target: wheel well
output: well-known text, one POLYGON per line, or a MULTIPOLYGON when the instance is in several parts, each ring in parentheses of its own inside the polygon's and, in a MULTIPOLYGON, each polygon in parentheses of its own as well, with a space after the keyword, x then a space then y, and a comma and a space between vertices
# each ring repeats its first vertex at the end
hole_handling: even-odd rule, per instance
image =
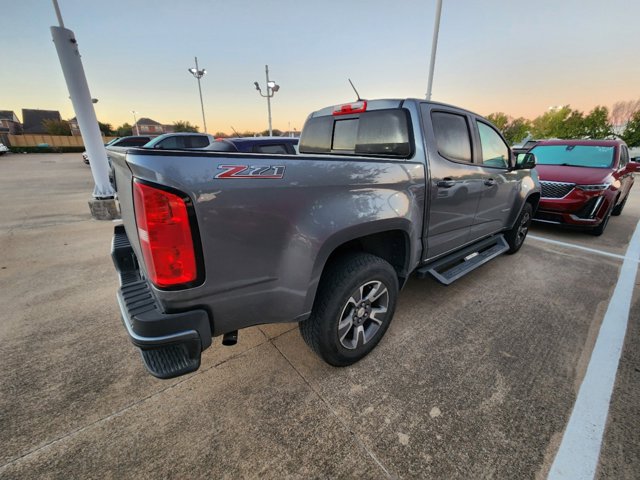
POLYGON ((379 257, 387 261, 395 270, 398 276, 400 286, 403 286, 408 276, 409 250, 409 243, 407 234, 401 230, 392 230, 365 236, 346 242, 335 249, 328 258, 325 267, 337 257, 354 252, 365 252, 379 257))
POLYGON ((526 199, 526 202, 530 203, 532 205, 533 213, 535 213, 537 209, 540 199, 540 194, 535 193, 526 199))

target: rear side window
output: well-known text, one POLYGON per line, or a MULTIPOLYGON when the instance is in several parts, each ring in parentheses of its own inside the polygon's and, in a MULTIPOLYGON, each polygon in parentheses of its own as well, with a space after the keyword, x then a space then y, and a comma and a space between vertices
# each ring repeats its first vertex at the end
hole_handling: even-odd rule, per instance
POLYGON ((408 114, 405 110, 399 109, 367 111, 357 117, 343 118, 330 116, 312 117, 307 120, 303 130, 299 145, 299 153, 327 153, 408 157, 412 152, 411 138, 409 129, 408 114))
POLYGON ((204 136, 189 136, 190 143, 189 147, 192 148, 204 148, 208 146, 209 145, 209 141, 208 137, 204 136))
POLYGON ((471 143, 468 125, 466 117, 457 114, 441 112, 436 111, 431 114, 432 123, 436 141, 437 148, 440 154, 449 159, 459 161, 468 162, 472 162, 471 151, 471 143))
POLYGON ((208 150, 222 152, 237 152, 238 150, 231 142, 224 140, 218 140, 209 145, 208 150))
POLYGON ((120 141, 113 144, 111 146, 128 147, 142 146, 149 142, 149 138, 130 138, 128 139, 124 139, 120 141))
POLYGON ((257 145, 255 148, 255 152, 261 153, 274 154, 286 154, 288 153, 285 145, 281 144, 271 144, 267 145, 257 145))

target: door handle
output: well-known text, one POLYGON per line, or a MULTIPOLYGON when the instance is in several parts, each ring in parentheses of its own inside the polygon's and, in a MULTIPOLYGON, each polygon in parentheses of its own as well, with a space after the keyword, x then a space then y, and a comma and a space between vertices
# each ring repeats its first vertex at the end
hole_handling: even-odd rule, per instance
POLYGON ((493 178, 488 178, 490 179, 485 179, 484 184, 487 186, 493 186, 497 183, 496 182, 493 178))
POLYGON ((450 188, 456 185, 456 181, 449 178, 444 178, 444 179, 437 182, 437 186, 441 188, 450 188))

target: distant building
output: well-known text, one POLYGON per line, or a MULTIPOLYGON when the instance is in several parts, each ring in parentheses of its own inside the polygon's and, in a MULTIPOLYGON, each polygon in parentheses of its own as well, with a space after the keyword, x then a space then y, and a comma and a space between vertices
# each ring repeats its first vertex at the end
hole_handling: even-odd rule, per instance
POLYGON ((74 117, 68 121, 70 128, 72 136, 81 136, 81 134, 78 122, 76 117, 74 117))
POLYGON ((137 120, 137 122, 133 125, 132 130, 133 135, 140 135, 157 136, 167 132, 165 130, 165 126, 158 122, 149 118, 144 118, 144 117, 137 120))
POLYGON ((6 111, 0 110, 0 133, 9 134, 20 134, 22 131, 22 127, 19 120, 16 115, 13 111, 6 111))
POLYGON ((54 111, 34 109, 22 109, 23 127, 23 134, 48 134, 44 126, 44 121, 51 120, 62 121, 59 111, 54 111))

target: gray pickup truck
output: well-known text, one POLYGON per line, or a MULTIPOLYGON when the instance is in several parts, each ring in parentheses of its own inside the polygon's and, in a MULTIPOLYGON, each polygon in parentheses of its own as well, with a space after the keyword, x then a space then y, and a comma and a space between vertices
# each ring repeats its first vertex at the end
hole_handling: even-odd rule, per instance
POLYGON ((360 360, 378 344, 392 321, 398 293, 410 275, 432 276, 446 285, 502 253, 514 253, 521 247, 541 194, 533 154, 516 161, 504 138, 487 120, 469 111, 443 104, 414 99, 387 99, 356 102, 320 110, 308 116, 299 143, 300 156, 286 155, 134 149, 113 155, 115 182, 124 222, 116 228, 111 252, 120 280, 118 299, 124 323, 148 370, 157 377, 169 378, 198 369, 202 351, 210 346, 214 336, 223 336, 222 344, 235 345, 238 330, 252 325, 281 322, 297 322, 305 342, 330 365, 345 366, 360 360))

